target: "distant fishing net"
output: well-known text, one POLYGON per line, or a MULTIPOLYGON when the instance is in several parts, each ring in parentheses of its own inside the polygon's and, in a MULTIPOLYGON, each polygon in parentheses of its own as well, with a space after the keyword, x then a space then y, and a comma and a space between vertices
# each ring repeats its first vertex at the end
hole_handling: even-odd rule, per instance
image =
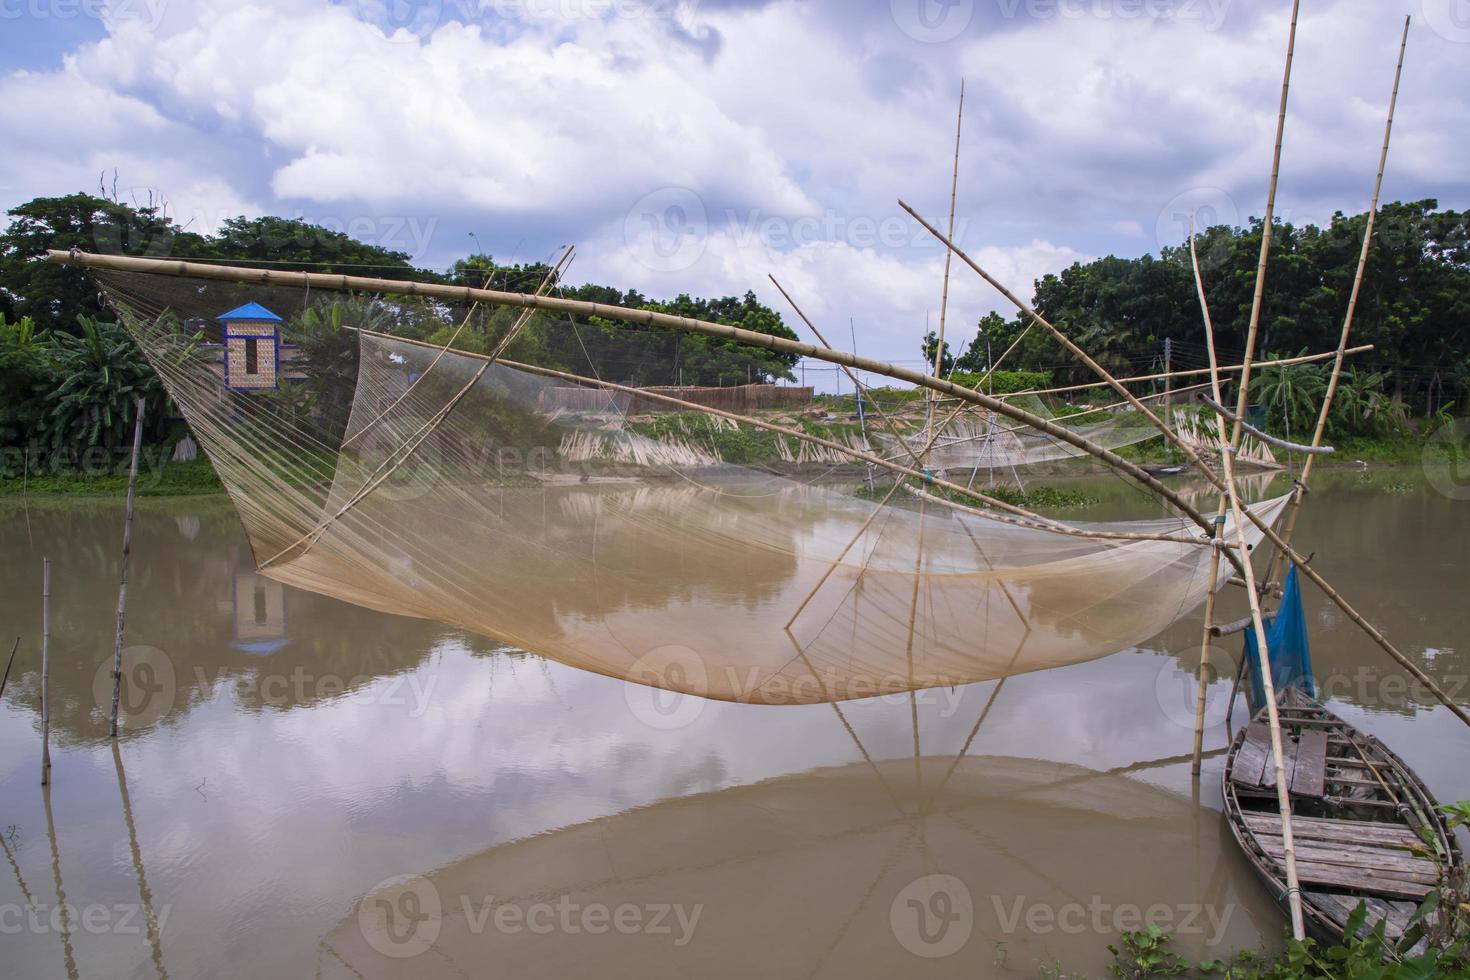
MULTIPOLYGON (((1064 460, 1090 457, 1085 451, 1068 442, 982 410, 964 410, 948 421, 936 432, 926 458, 930 467, 959 474, 1010 470, 1064 460)), ((1161 437, 1161 433, 1142 414, 1132 411, 1078 412, 1073 416, 1086 421, 1058 421, 1072 432, 1105 449, 1116 450, 1161 437)), ((888 458, 900 460, 906 455, 897 435, 880 432, 873 435, 888 458)), ((920 423, 909 441, 927 445, 929 428, 920 423)), ((1050 414, 1035 398, 1023 406, 1045 418, 1050 414)))
MULTIPOLYGON (((446 338, 464 323, 455 343, 491 352, 505 344, 518 310, 456 308, 402 296, 363 296, 109 271, 97 277, 210 457, 239 513, 260 570, 276 580, 374 609, 442 621, 589 671, 710 698, 773 704, 824 702, 976 681, 1086 661, 1141 643, 1195 607, 1206 595, 1210 549, 1185 519, 1076 526, 1094 538, 992 520, 970 503, 956 506, 859 458, 862 435, 835 421, 820 429, 822 443, 743 424, 696 404, 651 401, 631 385, 679 340, 668 331, 569 321, 539 314, 524 325, 496 362, 373 330, 446 338), (225 363, 243 350, 219 315, 252 303, 281 317, 282 351, 256 349, 248 365, 225 363), (236 388, 254 382, 274 367, 279 388, 236 388)), ((791 410, 756 413, 798 434, 818 426, 791 410)), ((1283 498, 1255 506, 1267 521, 1279 516, 1283 498)))

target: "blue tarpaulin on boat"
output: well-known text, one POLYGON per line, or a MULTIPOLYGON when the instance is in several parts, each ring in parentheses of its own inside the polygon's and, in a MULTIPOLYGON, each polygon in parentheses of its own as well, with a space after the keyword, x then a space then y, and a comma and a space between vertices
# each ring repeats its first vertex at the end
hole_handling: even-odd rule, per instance
MULTIPOLYGON (((1280 608, 1265 623, 1269 657, 1275 689, 1279 692, 1290 686, 1296 686, 1315 698, 1316 693, 1310 654, 1308 634, 1296 567, 1292 565, 1286 576, 1280 608)), ((1245 633, 1245 655, 1249 669, 1252 711, 1257 710, 1265 704, 1264 686, 1260 672, 1255 631, 1248 629, 1245 633)))

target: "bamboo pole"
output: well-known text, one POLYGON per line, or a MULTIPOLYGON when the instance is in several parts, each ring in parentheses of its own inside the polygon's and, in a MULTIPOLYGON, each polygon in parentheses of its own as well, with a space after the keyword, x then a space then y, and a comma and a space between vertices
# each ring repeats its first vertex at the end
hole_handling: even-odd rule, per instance
MULTIPOLYGON (((440 352, 430 363, 388 407, 360 429, 343 440, 340 448, 345 448, 373 427, 397 407, 437 365, 444 354, 451 350, 456 339, 469 323, 480 302, 475 301, 440 352)), ((555 265, 551 268, 538 286, 536 294, 541 295, 548 289, 572 254, 573 246, 567 246, 555 265)), ((513 324, 497 349, 503 351, 516 337, 534 313, 527 309, 513 324)), ((492 279, 487 277, 484 288, 489 288, 492 279)))
POLYGON ((841 364, 947 394, 991 410, 1058 438, 1097 458, 1159 496, 1207 532, 1210 525, 1187 500, 1138 465, 1056 424, 998 399, 930 375, 882 361, 731 326, 649 310, 639 310, 593 302, 419 282, 360 277, 336 274, 267 270, 135 257, 51 250, 45 255, 48 262, 89 268, 198 278, 243 283, 430 297, 467 303, 475 300, 525 308, 541 309, 689 332, 734 341, 740 344, 841 364))
POLYGON ((113 670, 113 685, 110 721, 110 736, 116 740, 119 732, 119 714, 122 672, 122 655, 132 526, 135 504, 144 411, 144 398, 138 398, 135 402, 135 420, 120 566, 120 582, 116 621, 113 670))
MULTIPOLYGON (((937 378, 941 376, 942 361, 945 344, 950 281, 952 261, 952 253, 946 251, 942 281, 942 291, 937 340, 934 358, 933 374, 937 378)), ((957 117, 948 225, 949 237, 954 238, 957 203, 957 192, 965 86, 962 78, 960 89, 957 117)), ((929 425, 932 429, 936 397, 931 392, 928 419, 929 425)), ((928 442, 932 446, 934 439, 932 434, 928 442)))
MULTIPOLYGON (((1404 62, 1411 18, 1406 15, 1403 30, 1374 187, 1360 252, 1334 363, 1311 443, 1314 448, 1321 445, 1341 374, 1347 345, 1364 279, 1366 264, 1369 257, 1386 166, 1404 62)), ((1289 544, 1293 537, 1298 514, 1313 468, 1314 458, 1309 454, 1298 478, 1295 491, 1288 503, 1281 534, 1283 540, 1289 544)), ((1278 550, 1267 578, 1279 579, 1287 556, 1278 550)))
MULTIPOLYGON (((1159 495, 1208 534, 1213 526, 1188 501, 1138 466, 1068 430, 980 392, 892 364, 725 325, 648 311, 568 299, 405 281, 305 272, 286 272, 124 256, 105 256, 50 250, 45 259, 50 262, 87 268, 203 278, 212 280, 433 297, 466 303, 478 298, 487 302, 557 311, 680 330, 731 340, 743 344, 852 367, 941 392, 992 410, 1074 445, 1159 495)), ((1287 550, 1291 561, 1347 616, 1468 726, 1470 715, 1374 628, 1260 517, 1247 508, 1246 516, 1272 544, 1287 550)), ((1206 480, 1223 492, 1225 484, 1207 467, 1201 468, 1206 480)), ((647 394, 629 388, 643 398, 647 394)), ((438 350, 437 345, 420 344, 438 350)))
MULTIPOLYGON (((1040 325, 1060 343, 1121 396, 1134 410, 1139 412, 1175 446, 1202 473, 1213 479, 1217 479, 1199 455, 1179 439, 1176 433, 1094 359, 1068 337, 978 264, 953 242, 905 202, 899 200, 900 206, 1018 309, 1035 323, 1040 325)), ((1190 510, 1202 528, 1209 533, 1213 528, 1191 506, 1190 510)))
MULTIPOLYGON (((1210 368, 1198 368, 1118 378, 1118 383, 1125 384, 1210 375, 1210 368)), ((1037 395, 1066 393, 1110 386, 1105 380, 1075 385, 1040 389, 1031 389, 1004 394, 995 397, 1005 399, 1037 395)), ((1323 353, 1257 362, 1253 369, 1258 370, 1282 367, 1331 359, 1336 356, 1335 350, 1323 353)), ((1374 349, 1374 345, 1366 344, 1347 349, 1344 353, 1349 355, 1367 352, 1374 349)), ((1239 372, 1244 364, 1221 365, 1218 370, 1221 374, 1239 372)))
POLYGON ((1249 404, 1249 386, 1251 375, 1251 365, 1258 336, 1270 250, 1272 244, 1275 200, 1279 182, 1280 165, 1300 4, 1300 0, 1293 0, 1286 56, 1275 136, 1272 168, 1263 223, 1262 240, 1259 256, 1249 324, 1237 399, 1237 419, 1231 435, 1230 445, 1233 450, 1239 447, 1243 432, 1241 425, 1249 404))
MULTIPOLYGON (((1263 616, 1253 569, 1253 560, 1244 535, 1245 522, 1235 481, 1233 454, 1222 424, 1218 431, 1224 481, 1238 544, 1238 557, 1245 567, 1245 579, 1269 723, 1287 882, 1287 894, 1294 938, 1305 939, 1305 933, 1300 886, 1296 863, 1289 788, 1285 772, 1283 742, 1263 616)), ((1214 347, 1207 302, 1201 284, 1199 288, 1207 333, 1210 358, 1214 361, 1214 347)), ((1202 736, 1203 696, 1197 708, 1195 765, 1198 765, 1200 740, 1202 736)), ((1218 391, 1218 375, 1213 375, 1213 387, 1218 391)), ((1203 646, 1208 647, 1208 628, 1203 646)), ((1201 681, 1203 690, 1204 673, 1202 668, 1201 681)), ((1217 563, 1212 571, 1219 572, 1217 563)))
POLYGON ((41 677, 41 717, 43 741, 41 783, 43 787, 49 786, 51 765, 49 746, 50 699, 49 690, 50 591, 51 573, 51 563, 49 558, 43 558, 42 593, 42 654, 41 677))
MULTIPOLYGON (((1008 518, 995 513, 974 509, 970 511, 991 520, 1064 535, 1122 541, 1151 541, 1203 545, 1204 539, 1142 532, 1103 532, 1080 529, 951 482, 838 443, 775 423, 694 403, 663 394, 532 365, 502 360, 505 366, 531 373, 623 393, 677 407, 686 408, 760 428, 844 453, 856 460, 885 468, 899 475, 916 478, 938 487, 966 495, 990 506, 1014 514, 1018 518, 1008 518)), ((483 356, 465 352, 465 356, 483 356)))
MULTIPOLYGON (((831 348, 830 344, 815 325, 773 275, 767 275, 797 315, 824 347, 831 348)), ((876 408, 881 419, 889 431, 897 440, 916 465, 922 466, 919 456, 912 449, 899 431, 896 425, 876 400, 868 400, 876 408)), ((857 398, 861 418, 861 406, 866 388, 851 369, 845 365, 838 365, 840 371, 846 374, 853 383, 857 398)))
MULTIPOLYGON (((1198 683, 1191 773, 1196 777, 1200 774, 1202 766, 1204 722, 1208 684, 1209 656, 1219 575, 1219 552, 1211 554, 1208 594, 1205 610, 1198 683)), ((1205 327, 1208 357, 1211 370, 1210 384, 1216 401, 1220 400, 1221 394, 1212 322, 1198 260, 1195 236, 1195 215, 1191 211, 1189 244, 1193 272, 1205 327)), ((1223 521, 1228 502, 1227 496, 1221 493, 1217 507, 1216 522, 1223 521)))

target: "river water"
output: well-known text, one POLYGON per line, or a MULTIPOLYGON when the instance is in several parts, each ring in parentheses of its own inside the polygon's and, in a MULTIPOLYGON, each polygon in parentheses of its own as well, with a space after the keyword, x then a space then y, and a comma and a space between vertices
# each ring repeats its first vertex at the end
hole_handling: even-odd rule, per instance
MULTIPOLYGON (((107 723, 121 502, 38 500, 0 504, 0 638, 24 637, 0 709, 0 976, 47 977, 1035 976, 1044 969, 1102 975, 1117 932, 1152 921, 1177 932, 1180 952, 1211 957, 1279 943, 1284 920, 1237 851, 1220 816, 1221 746, 1238 636, 1215 647, 1204 777, 1189 777, 1198 615, 1139 646, 1090 663, 957 688, 829 706, 765 707, 682 699, 560 666, 437 624, 367 611, 256 577, 244 536, 225 497, 140 501, 135 524, 128 612, 125 730, 114 751, 107 723), (51 661, 53 789, 39 789, 41 559, 53 560, 51 661)), ((1316 567, 1425 670, 1470 702, 1464 559, 1470 547, 1466 494, 1415 469, 1321 473, 1297 534, 1316 567)), ((1441 800, 1470 798, 1469 734, 1308 585, 1306 599, 1319 681, 1334 710, 1399 751, 1441 800)), ((1157 506, 1108 478, 1084 483, 1103 499, 1086 520, 1159 517, 1157 506)), ((1244 592, 1228 589, 1220 619, 1244 616, 1244 592)))

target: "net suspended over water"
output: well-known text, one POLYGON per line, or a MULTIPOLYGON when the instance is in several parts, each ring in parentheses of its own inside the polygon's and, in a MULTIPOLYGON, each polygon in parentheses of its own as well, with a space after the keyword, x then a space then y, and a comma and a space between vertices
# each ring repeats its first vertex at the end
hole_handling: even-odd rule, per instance
MULTIPOLYGON (((1142 642, 1197 606, 1207 592, 1211 547, 1197 527, 1182 518, 1056 528, 950 500, 954 490, 874 464, 847 423, 771 411, 748 423, 665 394, 651 401, 630 391, 658 359, 690 355, 675 332, 485 307, 466 309, 398 295, 365 295, 127 272, 100 272, 99 281, 178 405, 232 497, 262 573, 289 584, 382 611, 443 621, 589 671, 694 695, 769 704, 824 702, 989 679, 1098 658, 1142 642), (437 347, 462 323, 455 345, 500 353, 499 360, 437 347)), ((1279 515, 1284 498, 1254 506, 1269 521, 1279 515)))

